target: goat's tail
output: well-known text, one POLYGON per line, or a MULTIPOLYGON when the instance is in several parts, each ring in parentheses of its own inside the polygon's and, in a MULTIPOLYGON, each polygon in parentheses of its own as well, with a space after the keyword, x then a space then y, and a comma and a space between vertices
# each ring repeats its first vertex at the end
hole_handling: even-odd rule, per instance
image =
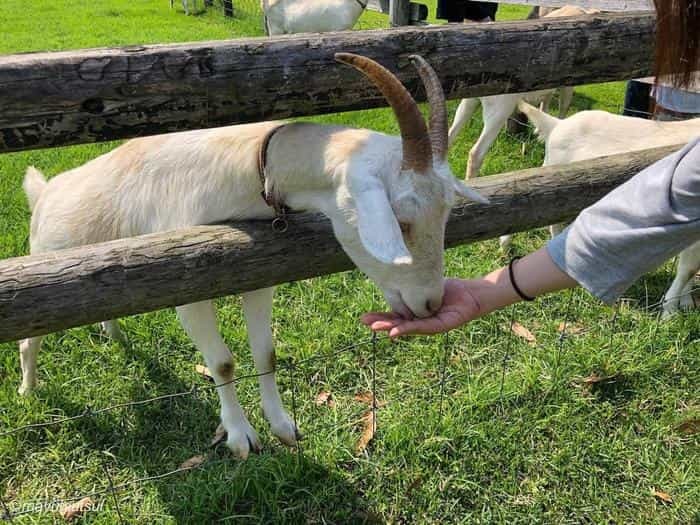
POLYGON ((540 138, 545 141, 548 139, 554 129, 561 120, 552 116, 547 113, 536 108, 523 100, 518 103, 518 110, 525 114, 535 127, 540 138))
POLYGON ((27 169, 23 183, 23 187, 29 204, 30 210, 33 211, 36 204, 47 185, 47 180, 41 172, 32 166, 27 169))

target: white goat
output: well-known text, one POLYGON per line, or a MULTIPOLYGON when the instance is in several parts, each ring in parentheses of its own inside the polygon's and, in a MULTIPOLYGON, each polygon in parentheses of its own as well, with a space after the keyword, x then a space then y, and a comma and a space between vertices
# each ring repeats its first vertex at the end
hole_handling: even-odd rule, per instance
MULTIPOLYGON (((282 202, 295 210, 310 210, 324 213, 331 221, 336 238, 353 261, 380 287, 391 308, 405 316, 427 317, 441 306, 443 294, 443 248, 445 224, 457 195, 485 202, 479 195, 453 176, 446 160, 447 122, 444 95, 437 75, 422 57, 411 57, 423 81, 431 107, 429 131, 415 101, 392 73, 368 58, 340 52, 335 58, 358 69, 377 85, 391 105, 398 120, 401 138, 367 130, 303 123, 268 122, 170 134, 132 140, 114 150, 47 182, 37 170, 30 168, 23 183, 32 212, 30 241, 32 254, 120 238, 233 219, 271 219, 282 202), (266 159, 260 169, 258 158, 266 159)), ((217 329, 216 311, 211 300, 176 308, 182 325, 201 352, 219 388, 222 424, 228 433, 228 447, 243 458, 261 446, 239 403, 232 380, 234 367, 231 355, 217 329)), ((259 379, 263 410, 273 433, 283 442, 292 446, 299 439, 296 427, 282 405, 274 377, 275 360, 271 328, 272 288, 242 294, 243 308, 256 369, 262 375, 259 379)), ((19 343, 23 376, 20 393, 29 392, 36 384, 36 363, 42 337, 33 337, 19 343)), ((114 320, 102 323, 109 334, 119 337, 118 323, 114 320)))
POLYGON ((364 11, 367 5, 367 0, 260 0, 266 20, 268 35, 274 35, 313 32, 327 32, 348 30, 352 28, 364 11))
MULTIPOLYGON (((602 111, 583 111, 563 120, 554 117, 522 101, 517 105, 536 128, 538 135, 545 141, 545 155, 544 166, 560 165, 599 157, 652 148, 686 143, 700 134, 700 118, 678 121, 656 121, 618 115, 602 111)), ((695 275, 700 269, 700 241, 681 252, 675 280, 665 295, 664 309, 666 317, 680 308, 693 307, 693 299, 690 293, 695 275)), ((500 238, 501 247, 507 250, 512 240, 511 234, 500 238)), ((563 228, 562 224, 550 226, 551 235, 555 237, 563 228)))
MULTIPOLYGON (((194 7, 196 10, 197 0, 182 0, 183 9, 185 10, 186 15, 190 15, 190 10, 189 8, 191 2, 194 7)), ((170 8, 172 9, 174 6, 174 0, 170 0, 170 8)))
MULTIPOLYGON (((515 110, 519 101, 523 99, 533 103, 541 102, 541 108, 546 111, 556 90, 549 89, 525 93, 506 94, 461 100, 449 131, 449 145, 452 146, 460 132, 469 121, 480 102, 482 106, 483 129, 477 141, 470 150, 465 179, 478 176, 485 157, 499 133, 515 110)), ((553 18, 596 13, 600 11, 570 6, 566 6, 546 13, 543 18, 553 18)), ((573 97, 574 87, 561 87, 559 91, 559 114, 561 118, 565 117, 569 109, 573 97)))

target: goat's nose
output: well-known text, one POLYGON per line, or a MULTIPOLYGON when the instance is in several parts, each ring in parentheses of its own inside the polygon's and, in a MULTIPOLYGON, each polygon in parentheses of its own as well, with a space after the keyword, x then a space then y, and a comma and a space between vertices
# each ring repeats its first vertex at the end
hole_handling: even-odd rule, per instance
POLYGON ((439 310, 442 305, 442 300, 430 299, 426 301, 426 307, 427 311, 434 314, 435 313, 439 310))

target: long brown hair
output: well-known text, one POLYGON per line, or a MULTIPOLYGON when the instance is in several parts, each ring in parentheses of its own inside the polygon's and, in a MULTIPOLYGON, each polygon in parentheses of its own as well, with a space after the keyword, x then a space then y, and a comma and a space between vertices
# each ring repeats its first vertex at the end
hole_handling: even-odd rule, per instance
POLYGON ((694 72, 700 70, 700 0, 654 0, 657 13, 656 42, 655 51, 655 72, 657 80, 668 82, 677 87, 686 87, 691 83, 694 72))

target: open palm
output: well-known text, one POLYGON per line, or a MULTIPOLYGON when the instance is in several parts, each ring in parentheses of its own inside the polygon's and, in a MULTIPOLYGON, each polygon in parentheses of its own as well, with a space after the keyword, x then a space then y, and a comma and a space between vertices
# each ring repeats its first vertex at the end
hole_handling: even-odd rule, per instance
POLYGON ((472 281, 456 279, 446 279, 445 284, 443 303, 440 309, 431 317, 419 319, 406 319, 393 312, 377 312, 365 313, 360 320, 374 331, 388 331, 391 338, 406 335, 414 335, 421 334, 425 335, 446 332, 463 325, 481 315, 480 306, 471 289, 472 281))

